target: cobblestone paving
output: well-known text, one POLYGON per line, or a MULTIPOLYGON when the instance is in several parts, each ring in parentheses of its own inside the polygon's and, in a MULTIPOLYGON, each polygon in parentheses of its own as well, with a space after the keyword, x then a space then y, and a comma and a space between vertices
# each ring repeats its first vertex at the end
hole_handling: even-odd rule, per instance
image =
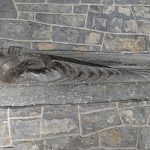
MULTIPOLYGON (((49 50, 54 49, 62 49, 88 51, 101 51, 142 52, 149 51, 150 47, 150 0, 0 0, 0 47, 19 46, 34 50, 45 49, 49 50)), ((110 103, 75 105, 45 105, 43 106, 0 108, 0 150, 150 150, 150 102, 144 102, 114 103, 110 103)))

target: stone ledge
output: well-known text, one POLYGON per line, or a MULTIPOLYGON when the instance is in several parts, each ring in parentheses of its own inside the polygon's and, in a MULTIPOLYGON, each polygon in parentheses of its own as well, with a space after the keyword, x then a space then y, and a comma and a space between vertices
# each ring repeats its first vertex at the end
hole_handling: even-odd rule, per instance
MULTIPOLYGON (((73 69, 80 72, 79 76, 78 73, 74 80, 74 71, 72 79, 72 76, 69 80, 69 74, 64 78, 55 80, 54 76, 57 74, 47 74, 45 79, 43 75, 34 74, 40 78, 33 80, 35 76, 32 77, 33 74, 29 74, 29 81, 28 78, 28 74, 22 75, 13 83, 5 83, 1 82, 0 87, 0 106, 16 106, 37 105, 48 104, 53 105, 76 104, 102 103, 111 102, 125 101, 132 100, 144 100, 148 101, 150 99, 150 95, 149 91, 150 89, 149 66, 150 56, 149 58, 149 53, 145 54, 131 54, 109 53, 100 53, 72 51, 63 51, 63 53, 60 51, 43 51, 31 52, 27 50, 13 49, 5 49, 1 51, 5 57, 19 59, 18 62, 21 61, 22 56, 26 58, 33 56, 30 58, 42 59, 39 61, 46 61, 44 59, 52 59, 52 61, 56 60, 61 64, 68 69, 68 64, 73 69), (90 79, 87 77, 90 76, 89 72, 94 73, 93 77, 90 79), (32 80, 30 81, 30 75, 32 80)), ((61 67, 57 70, 65 77, 65 71, 64 73, 60 71, 61 67)), ((4 59, 2 55, 1 60, 4 59)))

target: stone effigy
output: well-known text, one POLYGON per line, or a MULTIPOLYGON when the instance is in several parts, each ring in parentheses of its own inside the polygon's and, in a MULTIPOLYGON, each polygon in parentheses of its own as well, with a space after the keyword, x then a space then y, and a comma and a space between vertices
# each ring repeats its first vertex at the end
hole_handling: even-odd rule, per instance
POLYGON ((149 71, 150 58, 148 53, 144 54, 135 54, 105 53, 94 54, 93 52, 65 51, 62 52, 58 50, 56 51, 30 51, 17 47, 11 47, 8 49, 1 49, 0 68, 0 76, 1 86, 3 86, 3 90, 1 90, 1 105, 17 105, 17 106, 39 104, 74 104, 95 103, 99 103, 111 101, 112 102, 120 100, 124 101, 136 99, 141 100, 148 100, 150 96, 149 92, 150 70, 149 71), (13 91, 18 94, 17 98, 13 91), (6 99, 4 104, 3 103, 2 99, 6 99), (34 95, 32 94, 34 91, 34 95))

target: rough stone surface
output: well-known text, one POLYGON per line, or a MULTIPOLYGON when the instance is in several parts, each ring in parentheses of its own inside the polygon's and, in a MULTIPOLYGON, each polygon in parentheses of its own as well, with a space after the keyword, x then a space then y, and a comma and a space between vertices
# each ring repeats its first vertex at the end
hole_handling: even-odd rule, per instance
POLYGON ((11 21, 5 20, 0 20, 0 37, 2 38, 6 38, 18 40, 49 40, 51 37, 51 26, 40 24, 34 23, 36 22, 23 21, 9 20, 11 21))
POLYGON ((44 14, 37 14, 36 16, 36 20, 40 22, 43 22, 51 24, 65 25, 69 26, 84 27, 85 25, 85 21, 86 17, 85 16, 77 15, 68 15, 52 14, 46 14, 48 15, 44 14))
POLYGON ((17 16, 17 11, 12 1, 13 0, 1 0, 0 3, 0 18, 16 18, 17 16))
POLYGON ((73 43, 90 44, 95 44, 97 45, 102 43, 103 34, 102 33, 86 30, 72 28, 62 27, 53 27, 53 40, 57 42, 68 42, 73 43))
POLYGON ((13 140, 17 139, 15 140, 19 139, 17 140, 22 139, 22 140, 26 139, 30 139, 39 138, 40 136, 40 120, 38 119, 23 119, 25 120, 21 119, 20 120, 18 119, 19 120, 14 119, 13 121, 13 118, 10 122, 12 138, 13 140))
POLYGON ((48 0, 48 3, 54 3, 67 4, 75 4, 80 2, 80 0, 48 0))
POLYGON ((83 134, 87 134, 89 133, 96 132, 98 130, 112 126, 120 125, 121 123, 120 118, 119 118, 117 110, 113 109, 112 110, 102 111, 90 113, 90 112, 86 114, 81 115, 81 122, 83 134))
POLYGON ((122 51, 139 52, 146 51, 149 46, 148 43, 148 37, 143 36, 139 35, 128 35, 130 36, 123 35, 125 36, 119 35, 115 35, 110 34, 106 35, 104 40, 103 51, 122 51))
POLYGON ((132 147, 136 147, 137 137, 138 130, 137 128, 129 127, 115 127, 117 128, 107 129, 106 130, 99 133, 100 135, 100 141, 102 146, 109 148, 119 148, 124 147, 128 148, 132 147))
POLYGON ((81 45, 69 44, 55 43, 40 42, 35 42, 37 43, 33 42, 32 44, 32 48, 34 49, 41 50, 51 50, 55 49, 64 50, 73 50, 88 51, 90 48, 90 46, 86 45, 81 45))
POLYGON ((19 11, 28 12, 43 12, 48 13, 46 12, 55 13, 71 13, 72 9, 72 7, 70 6, 61 5, 51 4, 17 4, 17 7, 19 11))
MULTIPOLYGON (((29 89, 24 89, 20 88, 18 94, 14 88, 7 88, 7 92, 1 88, 0 92, 4 97, 0 99, 1 105, 6 106, 0 108, 0 150, 109 150, 150 150, 150 102, 146 101, 126 101, 130 95, 135 96, 133 91, 128 89, 134 89, 138 91, 137 97, 149 97, 149 87, 145 82, 144 86, 139 83, 126 85, 125 83, 115 86, 111 85, 91 86, 79 86, 79 89, 75 86, 67 86, 65 89, 64 86, 48 87, 35 87, 34 92, 29 89), (36 93, 33 103, 29 96, 36 93), (20 99, 18 95, 23 93, 28 94, 20 99), (7 107, 8 105, 16 103, 18 106, 7 107), (95 94, 94 89, 99 89, 100 93, 95 94), (51 100, 51 105, 47 105, 47 100, 51 100), (63 89, 61 93, 55 92, 60 89, 63 89), (74 98, 69 96, 75 93, 74 98), (33 106, 20 106, 30 104, 33 106), (81 98, 77 93, 82 93, 81 98), (53 93, 45 92, 49 90, 53 93), (10 95, 11 98, 6 97, 10 95)), ((150 50, 150 0, 0 0, 0 48, 7 48, 10 46, 16 46, 34 50, 51 50, 55 49, 68 50, 115 52, 116 51, 134 53, 146 52, 150 50)))
POLYGON ((77 116, 78 118, 77 109, 77 108, 70 106, 66 107, 68 106, 47 106, 49 107, 45 107, 44 112, 45 112, 43 116, 42 124, 42 128, 41 133, 43 137, 44 137, 61 134, 66 134, 79 133, 78 126, 78 121, 77 116))

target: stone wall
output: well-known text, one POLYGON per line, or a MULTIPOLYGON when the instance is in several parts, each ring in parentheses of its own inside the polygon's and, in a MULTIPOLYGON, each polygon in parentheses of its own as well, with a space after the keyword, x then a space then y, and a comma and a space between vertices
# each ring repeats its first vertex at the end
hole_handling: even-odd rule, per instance
POLYGON ((31 49, 67 49, 87 51, 124 51, 135 52, 148 51, 149 47, 150 21, 150 0, 1 0, 0 9, 0 47, 8 47, 11 45, 22 46, 31 49))
POLYGON ((16 107, 5 109, 7 108, 0 108, 0 145, 2 150, 149 150, 150 148, 150 122, 149 118, 150 114, 150 102, 142 102, 114 103, 96 104, 72 105, 53 105, 35 106, 15 108, 16 107))
MULTIPOLYGON (((0 0, 0 47, 19 46, 34 50, 45 49, 62 49, 88 51, 101 51, 142 52, 149 51, 150 19, 150 0, 0 0)), ((0 150, 150 150, 150 123, 149 119, 150 113, 150 102, 144 102, 114 103, 110 103, 75 105, 40 105, 24 107, 0 107, 0 150)))

